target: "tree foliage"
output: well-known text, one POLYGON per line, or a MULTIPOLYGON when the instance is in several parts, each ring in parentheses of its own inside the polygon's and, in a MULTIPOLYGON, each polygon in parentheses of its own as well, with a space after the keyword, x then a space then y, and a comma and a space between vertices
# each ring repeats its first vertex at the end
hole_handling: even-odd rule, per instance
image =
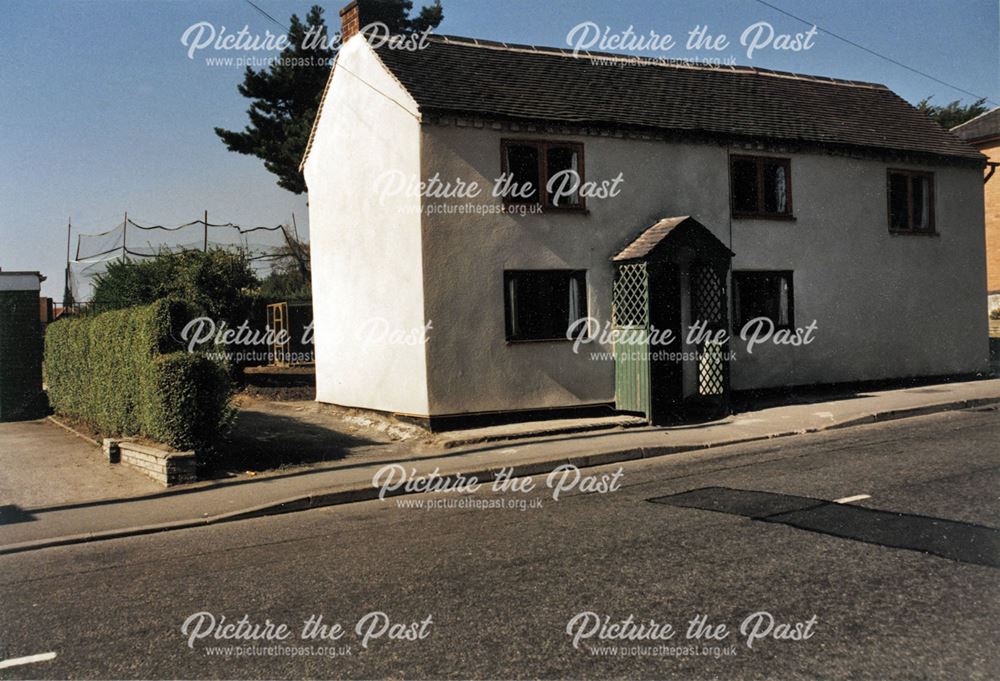
POLYGON ((937 105, 931 104, 932 95, 921 100, 917 105, 917 109, 926 114, 946 129, 950 129, 980 115, 988 110, 985 99, 980 99, 968 105, 962 105, 959 99, 944 105, 937 105))
POLYGON ((360 7, 361 17, 363 26, 373 23, 384 23, 392 34, 428 31, 436 28, 444 18, 443 9, 440 0, 435 0, 432 4, 422 7, 416 17, 410 18, 413 8, 413 0, 360 0, 360 7))
POLYGON ((177 298, 193 305, 199 312, 217 320, 234 321, 245 312, 247 302, 258 281, 247 257, 242 253, 216 249, 207 251, 188 251, 177 253, 164 253, 148 260, 127 260, 111 262, 105 272, 95 278, 93 304, 99 310, 115 309, 149 304, 164 298, 177 298))
POLYGON ((238 86, 239 94, 253 101, 247 111, 250 121, 242 132, 215 127, 216 132, 230 151, 262 158, 266 169, 277 176, 279 186, 297 194, 305 191, 304 181, 298 170, 299 161, 305 149, 312 124, 330 68, 334 51, 322 40, 305 41, 310 30, 327 35, 321 6, 313 6, 303 23, 297 15, 292 15, 288 35, 289 45, 275 62, 266 69, 256 71, 249 67, 245 70, 243 83, 238 86))
POLYGON ((278 257, 273 261, 272 271, 262 279, 259 290, 259 297, 270 301, 311 299, 310 245, 285 231, 286 245, 276 250, 275 253, 278 257))
MULTIPOLYGON (((238 86, 239 93, 252 101, 248 110, 249 124, 241 131, 233 131, 218 127, 214 130, 230 151, 256 156, 262 159, 267 170, 278 177, 277 185, 299 195, 307 190, 299 168, 336 50, 337 42, 328 39, 318 40, 316 36, 328 37, 322 7, 313 6, 303 22, 293 13, 287 35, 289 45, 269 67, 256 71, 247 66, 243 83, 238 86)), ((360 0, 360 14, 363 25, 383 21, 392 33, 431 30, 444 19, 440 0, 422 8, 415 17, 409 18, 413 8, 412 0, 360 0)))

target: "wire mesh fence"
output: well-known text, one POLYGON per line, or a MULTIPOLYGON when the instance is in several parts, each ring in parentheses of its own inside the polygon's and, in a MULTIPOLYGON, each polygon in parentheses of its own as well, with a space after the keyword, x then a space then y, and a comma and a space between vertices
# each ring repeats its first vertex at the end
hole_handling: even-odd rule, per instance
POLYGON ((73 301, 86 301, 92 296, 94 279, 107 270, 108 264, 121 260, 151 258, 162 254, 198 250, 222 249, 244 253, 258 276, 266 276, 276 264, 291 257, 289 249, 291 239, 299 243, 297 231, 293 223, 291 227, 284 225, 245 227, 230 222, 222 223, 210 223, 206 212, 203 218, 178 225, 170 226, 141 222, 126 215, 121 222, 102 232, 78 234, 75 249, 69 255, 67 266, 67 291, 73 301))

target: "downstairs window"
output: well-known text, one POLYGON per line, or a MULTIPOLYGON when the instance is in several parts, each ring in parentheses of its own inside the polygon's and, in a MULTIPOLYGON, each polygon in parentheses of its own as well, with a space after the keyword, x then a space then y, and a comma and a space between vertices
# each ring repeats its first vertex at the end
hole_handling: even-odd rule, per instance
POLYGON ((586 272, 570 270, 512 270, 504 272, 506 339, 510 341, 551 340, 566 340, 569 327, 587 314, 586 272))
POLYGON ((777 329, 788 329, 794 326, 792 271, 742 271, 733 273, 733 291, 736 333, 753 319, 763 317, 769 319, 777 329))

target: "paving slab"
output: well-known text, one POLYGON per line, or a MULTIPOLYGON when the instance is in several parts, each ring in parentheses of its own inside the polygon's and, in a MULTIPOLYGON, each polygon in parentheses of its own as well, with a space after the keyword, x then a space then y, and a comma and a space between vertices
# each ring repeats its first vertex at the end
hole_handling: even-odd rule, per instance
POLYGON ((580 433, 601 430, 611 430, 643 427, 647 425, 646 421, 640 417, 627 415, 613 415, 600 417, 557 419, 513 423, 444 432, 434 436, 434 443, 443 448, 454 448, 466 445, 497 441, 504 441, 570 433, 580 433))
POLYGON ((80 502, 101 498, 118 498, 145 495, 162 489, 159 485, 139 472, 126 467, 109 464, 104 457, 100 448, 61 428, 46 419, 30 421, 0 423, 0 505, 14 505, 20 507, 39 507, 80 502))

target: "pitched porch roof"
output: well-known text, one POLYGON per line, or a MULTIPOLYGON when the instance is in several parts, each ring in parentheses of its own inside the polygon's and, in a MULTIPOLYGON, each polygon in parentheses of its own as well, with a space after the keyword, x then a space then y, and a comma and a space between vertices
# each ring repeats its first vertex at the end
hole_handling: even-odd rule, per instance
POLYGON ((647 258, 662 244, 686 245, 710 251, 719 256, 731 257, 733 253, 706 227, 690 216, 676 216, 662 219, 644 231, 616 255, 611 260, 615 262, 647 258))

